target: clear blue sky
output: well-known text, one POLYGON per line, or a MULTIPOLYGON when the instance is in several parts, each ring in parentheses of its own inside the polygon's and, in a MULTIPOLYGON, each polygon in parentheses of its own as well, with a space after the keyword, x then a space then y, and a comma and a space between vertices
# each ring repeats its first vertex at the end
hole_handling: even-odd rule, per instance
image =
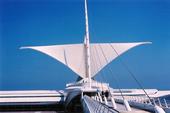
MULTIPOLYGON (((19 50, 19 47, 24 46, 50 45, 55 44, 82 43, 85 31, 84 6, 84 0, 1 0, 0 3, 0 60, 0 90, 12 90, 45 89, 61 89, 65 88, 65 84, 76 80, 77 75, 57 61, 39 52, 31 50, 19 50)), ((135 48, 124 54, 121 58, 125 61, 136 76, 146 89, 147 88, 170 89, 170 0, 89 0, 88 4, 89 16, 90 42, 125 42, 148 41, 154 42, 152 45, 146 45, 135 48)), ((135 82, 130 77, 127 71, 121 66, 119 58, 117 59, 110 64, 114 72, 118 74, 117 77, 122 88, 138 88, 135 82)), ((109 74, 105 76, 107 83, 108 81, 113 88, 115 85, 111 75, 109 74)), ((107 68, 103 70, 107 72, 107 68)))

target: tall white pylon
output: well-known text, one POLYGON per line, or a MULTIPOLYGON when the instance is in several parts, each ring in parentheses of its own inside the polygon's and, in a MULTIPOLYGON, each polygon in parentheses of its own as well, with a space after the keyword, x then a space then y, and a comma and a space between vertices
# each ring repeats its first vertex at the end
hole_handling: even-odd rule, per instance
POLYGON ((86 58, 85 56, 86 64, 86 79, 87 77, 89 84, 90 89, 91 87, 91 70, 90 55, 90 48, 89 33, 88 19, 87 4, 87 0, 85 0, 85 19, 86 29, 85 40, 84 45, 85 43, 86 58))

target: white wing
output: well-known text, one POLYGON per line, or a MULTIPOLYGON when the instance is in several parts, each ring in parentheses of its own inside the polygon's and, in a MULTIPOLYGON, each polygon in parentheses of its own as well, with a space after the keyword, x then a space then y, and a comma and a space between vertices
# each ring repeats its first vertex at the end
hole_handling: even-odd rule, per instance
POLYGON ((84 44, 73 44, 71 45, 58 45, 42 46, 26 47, 21 47, 21 49, 31 49, 39 51, 48 55, 59 61, 68 67, 73 71, 79 75, 80 77, 84 78, 85 74, 85 60, 84 55, 85 57, 84 52, 85 54, 84 49, 84 44))
POLYGON ((91 44, 91 74, 92 74, 91 76, 93 77, 102 69, 109 63, 115 59, 120 55, 132 48, 143 44, 147 44, 151 42, 140 42, 138 43, 105 43, 91 44))
MULTIPOLYGON (((59 61, 68 67, 82 78, 84 78, 86 77, 85 56, 84 44, 73 44, 69 45, 59 45, 43 46, 25 47, 21 47, 21 49, 31 49, 39 51, 48 55, 59 61)), ((120 55, 132 48, 143 44, 147 44, 150 42, 140 42, 138 43, 98 43, 90 44, 91 60, 91 77, 93 77, 102 69, 109 63, 120 55)))

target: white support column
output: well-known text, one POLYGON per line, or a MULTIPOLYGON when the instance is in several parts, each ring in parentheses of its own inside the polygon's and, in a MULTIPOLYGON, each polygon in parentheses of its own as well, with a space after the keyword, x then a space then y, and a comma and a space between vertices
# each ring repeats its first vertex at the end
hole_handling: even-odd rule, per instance
POLYGON ((165 98, 163 99, 164 101, 166 109, 167 107, 168 109, 168 106, 165 98))
POLYGON ((153 98, 152 100, 154 105, 156 105, 155 99, 153 98))
POLYGON ((162 105, 159 98, 157 99, 160 107, 162 107, 162 105))
POLYGON ((83 99, 83 90, 81 93, 81 99, 83 99))
POLYGON ((165 111, 160 107, 156 105, 154 107, 155 113, 165 113, 165 111))
POLYGON ((131 108, 127 100, 125 98, 123 101, 127 111, 131 111, 131 108))
POLYGON ((103 102, 102 99, 102 98, 99 92, 98 91, 98 96, 101 103, 103 102))
POLYGON ((107 99, 105 95, 104 96, 104 101, 107 106, 108 104, 107 99))
POLYGON ((112 105, 114 109, 117 109, 117 106, 115 102, 114 97, 111 97, 111 99, 112 105))

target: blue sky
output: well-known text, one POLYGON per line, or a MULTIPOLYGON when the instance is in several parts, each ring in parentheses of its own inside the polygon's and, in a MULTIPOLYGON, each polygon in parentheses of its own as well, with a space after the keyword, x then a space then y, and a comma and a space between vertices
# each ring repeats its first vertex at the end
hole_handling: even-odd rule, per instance
MULTIPOLYGON (((0 0, 0 17, 1 21, 0 26, 0 90, 18 90, 41 89, 61 89, 65 88, 65 84, 76 80, 77 75, 57 61, 39 52, 31 50, 18 50, 22 46, 30 46, 45 45, 60 44, 79 43, 83 42, 83 39, 85 31, 84 6, 83 0, 0 0)), ((150 41, 154 44, 141 46, 133 49, 121 56, 121 57, 126 63, 145 88, 170 89, 170 13, 170 4, 169 0, 89 0, 88 3, 89 18, 90 40, 92 42, 127 42, 150 41)), ((138 88, 134 80, 132 80, 127 71, 120 63, 119 57, 109 65, 118 76, 117 77, 122 88, 138 88)), ((115 87, 114 80, 112 79, 112 75, 108 74, 105 77, 107 82, 109 82, 112 87, 115 87)), ((107 67, 103 70, 107 73, 107 67)), ((100 75, 96 78, 100 80, 100 75)))

